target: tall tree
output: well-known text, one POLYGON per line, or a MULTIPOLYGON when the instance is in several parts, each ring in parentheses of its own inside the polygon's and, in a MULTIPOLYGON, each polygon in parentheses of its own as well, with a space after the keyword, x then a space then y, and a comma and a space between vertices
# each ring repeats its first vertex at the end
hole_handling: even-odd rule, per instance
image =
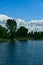
POLYGON ((11 19, 8 19, 6 25, 8 29, 10 36, 10 37, 13 41, 14 37, 14 32, 16 31, 17 25, 16 21, 11 19))

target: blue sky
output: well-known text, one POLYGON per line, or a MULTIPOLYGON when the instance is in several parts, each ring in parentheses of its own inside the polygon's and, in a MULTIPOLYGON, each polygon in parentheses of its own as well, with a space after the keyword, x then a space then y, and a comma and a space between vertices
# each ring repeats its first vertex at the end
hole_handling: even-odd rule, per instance
POLYGON ((43 0, 0 0, 0 14, 4 14, 8 16, 15 18, 13 19, 19 18, 27 20, 39 19, 43 19, 43 0))

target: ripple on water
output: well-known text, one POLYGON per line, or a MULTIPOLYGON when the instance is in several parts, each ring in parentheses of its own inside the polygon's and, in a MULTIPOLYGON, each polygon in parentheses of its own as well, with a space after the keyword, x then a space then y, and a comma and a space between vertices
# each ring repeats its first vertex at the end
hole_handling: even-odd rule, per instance
POLYGON ((0 42, 0 65, 43 65, 43 41, 36 41, 32 40, 34 41, 28 40, 30 41, 26 40, 25 41, 21 41, 9 42, 0 42))

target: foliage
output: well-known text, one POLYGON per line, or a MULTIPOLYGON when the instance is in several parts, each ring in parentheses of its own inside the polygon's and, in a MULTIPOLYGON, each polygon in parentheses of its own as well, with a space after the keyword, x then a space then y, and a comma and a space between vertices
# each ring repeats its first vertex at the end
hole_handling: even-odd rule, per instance
POLYGON ((8 18, 6 25, 8 29, 10 37, 12 40, 14 37, 14 32, 16 31, 17 25, 15 20, 9 19, 8 18))
POLYGON ((8 34, 9 35, 7 32, 6 28, 5 28, 0 25, 0 38, 7 38, 5 39, 9 38, 8 34))
POLYGON ((38 39, 41 40, 43 39, 43 32, 39 32, 35 31, 37 32, 32 32, 28 33, 28 36, 32 37, 33 39, 38 40, 38 39))
POLYGON ((16 31, 17 27, 17 24, 15 20, 9 19, 8 18, 6 25, 7 28, 5 28, 0 25, 0 39, 7 39, 11 38, 12 39, 16 38, 19 39, 19 38, 24 39, 30 39, 39 40, 43 40, 43 32, 36 32, 38 31, 34 32, 32 31, 28 33, 28 29, 22 26, 17 30, 16 31))
POLYGON ((16 35, 18 37, 26 37, 28 31, 29 30, 22 26, 17 30, 16 35))

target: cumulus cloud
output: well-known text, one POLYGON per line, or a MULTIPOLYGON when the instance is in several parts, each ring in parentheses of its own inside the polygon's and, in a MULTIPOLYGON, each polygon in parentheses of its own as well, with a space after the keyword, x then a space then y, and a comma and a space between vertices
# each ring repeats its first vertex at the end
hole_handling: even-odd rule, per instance
POLYGON ((4 19, 4 21, 8 19, 10 19, 12 18, 5 15, 0 14, 0 21, 3 21, 4 19))
POLYGON ((12 19, 12 18, 2 14, 0 14, 0 25, 5 26, 5 24, 7 20, 8 19, 12 19))
MULTIPOLYGON (((20 19, 15 19, 17 23, 17 29, 21 26, 23 26, 28 29, 28 32, 35 31, 43 31, 43 20, 34 20, 26 21, 22 19, 18 18, 20 19)), ((2 14, 0 14, 0 25, 5 26, 7 18, 8 19, 12 19, 12 18, 2 14)))
POLYGON ((43 31, 43 20, 35 20, 27 21, 20 19, 15 20, 17 21, 17 28, 20 28, 18 27, 23 26, 27 28, 29 32, 34 31, 43 31))

